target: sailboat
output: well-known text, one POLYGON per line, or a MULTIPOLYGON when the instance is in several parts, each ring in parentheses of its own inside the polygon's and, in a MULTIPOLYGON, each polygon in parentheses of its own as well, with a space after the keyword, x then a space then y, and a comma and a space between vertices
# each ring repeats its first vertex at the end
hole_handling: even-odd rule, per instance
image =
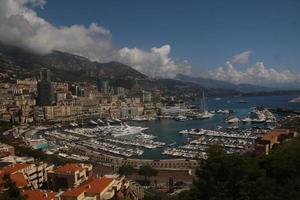
POLYGON ((205 96, 203 91, 202 97, 202 101, 201 105, 202 103, 202 108, 203 112, 199 114, 198 113, 197 119, 208 119, 214 116, 214 114, 209 112, 208 113, 206 102, 205 96))

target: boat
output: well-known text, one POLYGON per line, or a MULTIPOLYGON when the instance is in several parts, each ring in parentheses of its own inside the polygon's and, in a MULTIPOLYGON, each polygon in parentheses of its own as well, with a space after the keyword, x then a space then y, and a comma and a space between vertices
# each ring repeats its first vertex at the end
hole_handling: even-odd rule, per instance
POLYGON ((121 123, 122 121, 121 120, 117 118, 113 118, 114 121, 117 122, 121 123))
POLYGON ((202 103, 201 101, 202 106, 202 110, 203 110, 201 114, 200 112, 197 116, 197 119, 208 119, 214 116, 214 114, 208 111, 207 108, 206 100, 204 92, 202 94, 202 103))
POLYGON ((216 113, 221 114, 229 114, 230 112, 231 111, 227 109, 223 110, 220 109, 216 111, 216 113))
POLYGON ((123 136, 134 135, 142 133, 143 131, 149 129, 146 127, 130 126, 125 123, 124 122, 124 126, 118 126, 110 127, 110 132, 113 137, 118 137, 123 136))
POLYGON ((249 117, 247 117, 241 120, 243 123, 251 123, 252 121, 253 120, 249 117))
POLYGON ((89 123, 91 125, 98 125, 98 123, 93 120, 90 120, 89 123))
POLYGON ((218 97, 214 99, 217 101, 222 100, 220 99, 222 98, 218 97))
POLYGON ((240 127, 236 126, 229 126, 228 125, 227 130, 236 130, 240 127))
POLYGON ((204 112, 197 115, 197 119, 208 119, 214 116, 214 114, 207 111, 204 112))
POLYGON ((100 119, 97 119, 97 122, 102 124, 106 123, 100 119))
POLYGON ((136 117, 131 120, 133 121, 140 122, 144 122, 149 120, 145 117, 137 116, 136 117))
POLYGON ((69 124, 71 127, 78 127, 79 125, 77 123, 73 122, 69 124))
POLYGON ((248 103, 248 101, 244 100, 241 99, 240 101, 239 99, 239 103, 248 103))
POLYGON ((240 119, 236 117, 232 117, 228 118, 224 121, 227 123, 236 123, 240 122, 240 119))
POLYGON ((187 120, 187 117, 183 115, 179 115, 173 119, 175 119, 175 120, 179 121, 183 121, 187 120))
POLYGON ((186 129, 184 130, 179 131, 180 134, 188 134, 190 132, 186 129))
POLYGON ((177 143, 175 142, 172 143, 168 145, 170 147, 175 145, 177 143))

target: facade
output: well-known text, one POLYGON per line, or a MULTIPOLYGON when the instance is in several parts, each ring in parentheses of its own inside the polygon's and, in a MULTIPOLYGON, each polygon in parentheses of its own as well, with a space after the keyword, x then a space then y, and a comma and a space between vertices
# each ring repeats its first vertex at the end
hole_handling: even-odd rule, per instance
POLYGON ((54 101, 55 103, 54 94, 54 88, 51 82, 51 77, 50 70, 46 69, 42 69, 40 72, 40 80, 37 85, 37 104, 40 106, 48 106, 53 105, 54 101))
POLYGON ((103 80, 99 78, 98 78, 96 83, 98 92, 101 92, 105 94, 108 94, 110 89, 108 81, 103 80))
POLYGON ((0 158, 2 158, 8 156, 13 156, 15 155, 15 151, 14 147, 3 143, 0 143, 0 158))
POLYGON ((90 175, 92 169, 92 165, 77 164, 69 163, 71 164, 66 164, 62 166, 60 166, 54 170, 48 173, 48 188, 53 189, 51 190, 57 191, 61 189, 65 189, 77 187, 82 183, 87 180, 90 175))
POLYGON ((0 169, 0 173, 2 176, 2 178, 5 174, 9 174, 11 176, 12 180, 16 182, 17 186, 20 188, 24 188, 25 186, 29 186, 33 188, 33 189, 37 189, 41 187, 43 184, 47 182, 47 175, 48 171, 52 170, 53 166, 54 165, 49 165, 45 163, 32 164, 30 163, 15 163, 17 164, 12 164, 7 166, 0 169))
POLYGON ((54 89, 52 83, 47 81, 39 81, 37 85, 37 91, 38 95, 37 100, 37 104, 40 106, 49 106, 53 105, 54 101, 54 89))
POLYGON ((135 185, 124 177, 99 177, 97 178, 89 178, 86 182, 82 183, 79 187, 68 190, 60 195, 61 200, 83 200, 87 199, 92 200, 98 200, 121 199, 143 199, 143 191, 140 187, 136 188, 137 185, 135 185))
POLYGON ((22 195, 26 197, 26 200, 57 200, 59 199, 57 193, 53 192, 38 190, 24 190, 20 193, 22 193, 22 195))
POLYGON ((275 145, 280 143, 285 140, 296 136, 296 133, 295 133, 288 129, 274 129, 265 134, 264 134, 259 137, 258 138, 256 142, 255 152, 258 154, 264 154, 268 155, 275 145))

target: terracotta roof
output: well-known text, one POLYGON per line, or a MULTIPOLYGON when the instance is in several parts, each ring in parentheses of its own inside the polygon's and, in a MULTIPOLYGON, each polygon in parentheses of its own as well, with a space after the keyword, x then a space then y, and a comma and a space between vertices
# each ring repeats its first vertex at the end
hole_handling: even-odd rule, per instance
POLYGON ((270 131, 267 133, 261 136, 262 138, 262 140, 269 140, 277 137, 281 135, 287 135, 289 134, 289 130, 287 129, 273 129, 275 130, 270 131))
POLYGON ((11 174, 10 176, 12 181, 15 182, 17 187, 20 188, 24 188, 27 184, 27 182, 23 174, 21 173, 14 173, 16 174, 11 174))
POLYGON ((77 171, 83 171, 84 169, 81 165, 72 163, 68 163, 70 164, 66 164, 57 168, 54 172, 59 173, 75 173, 77 171))
POLYGON ((22 190, 22 195, 26 196, 27 198, 27 200, 53 200, 56 194, 55 192, 46 192, 38 190, 24 190, 23 192, 22 190))
MULTIPOLYGON (((24 188, 27 184, 26 178, 25 178, 24 174, 20 173, 15 173, 13 174, 9 174, 10 176, 11 180, 17 184, 15 185, 19 188, 24 188)), ((3 181, 3 179, 5 174, 7 174, 9 173, 4 173, 1 169, 0 171, 0 184, 2 188, 3 186, 4 179, 3 181)))
POLYGON ((60 196, 73 197, 77 197, 83 193, 85 192, 85 187, 83 187, 79 186, 79 187, 71 189, 68 190, 61 194, 63 195, 60 196))
POLYGON ((11 174, 23 169, 27 167, 31 166, 31 164, 25 163, 15 163, 17 164, 12 164, 4 167, 1 169, 2 173, 6 174, 7 173, 11 174))
POLYGON ((76 197, 83 193, 95 194, 99 194, 100 193, 108 187, 114 179, 110 178, 92 178, 88 180, 80 185, 79 187, 65 191, 62 195, 63 196, 69 196, 76 197))

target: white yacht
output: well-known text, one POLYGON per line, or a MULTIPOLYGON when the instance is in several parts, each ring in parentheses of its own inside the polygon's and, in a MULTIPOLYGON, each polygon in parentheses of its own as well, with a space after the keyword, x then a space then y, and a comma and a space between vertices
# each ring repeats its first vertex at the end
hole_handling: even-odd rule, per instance
POLYGON ((187 117, 183 115, 177 115, 179 116, 175 117, 175 120, 179 121, 183 121, 187 120, 187 117))
POLYGON ((207 108, 206 99, 203 91, 202 98, 202 100, 201 105, 202 103, 202 108, 203 112, 198 114, 197 119, 208 119, 214 116, 214 114, 208 111, 207 108))
POLYGON ((132 121, 141 122, 147 121, 149 120, 145 117, 140 116, 136 116, 136 117, 132 119, 132 121))
POLYGON ((227 119, 224 121, 227 123, 239 123, 240 121, 240 119, 236 117, 232 117, 227 119))

